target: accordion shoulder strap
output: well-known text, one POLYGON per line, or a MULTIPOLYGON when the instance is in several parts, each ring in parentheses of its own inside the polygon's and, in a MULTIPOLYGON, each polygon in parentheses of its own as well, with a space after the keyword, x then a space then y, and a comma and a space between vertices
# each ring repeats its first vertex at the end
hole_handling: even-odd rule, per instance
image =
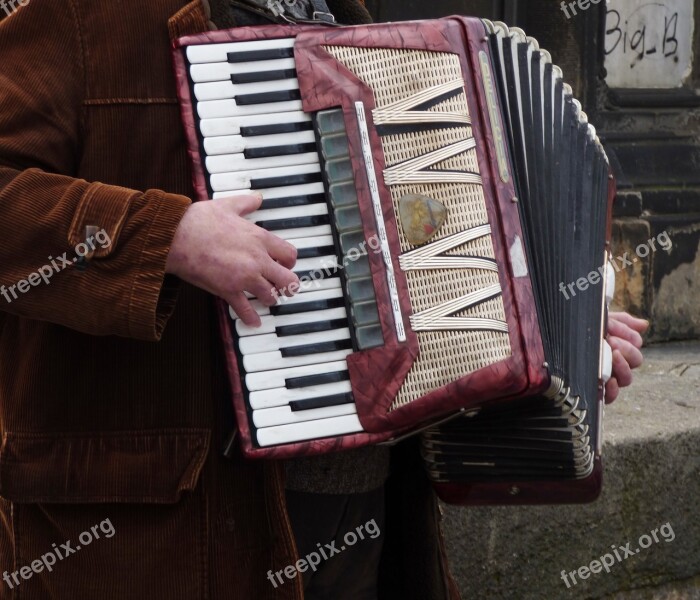
POLYGON ((231 11, 235 13, 236 20, 245 25, 256 24, 248 22, 252 16, 256 16, 264 21, 286 24, 295 23, 306 23, 335 24, 335 17, 331 12, 325 0, 231 0, 229 6, 231 11))

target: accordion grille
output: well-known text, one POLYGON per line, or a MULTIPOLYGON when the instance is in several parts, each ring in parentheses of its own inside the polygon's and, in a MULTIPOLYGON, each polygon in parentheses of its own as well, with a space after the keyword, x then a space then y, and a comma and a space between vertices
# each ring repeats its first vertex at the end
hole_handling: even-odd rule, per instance
MULTIPOLYGON (((392 406, 392 410, 418 399, 440 387, 442 382, 456 380, 472 372, 500 361, 512 354, 507 332, 491 330, 444 330, 417 331, 420 353, 392 406)), ((327 45, 326 50, 373 90, 376 106, 380 109, 420 93, 427 89, 462 77, 458 56, 452 54, 414 50, 368 49, 327 45)), ((399 200, 408 194, 421 194, 441 203, 447 208, 447 218, 431 242, 489 223, 483 188, 480 183, 441 182, 437 181, 390 185, 396 219, 399 224, 399 200)), ((452 300, 457 296, 476 292, 499 284, 498 271, 466 268, 406 270, 406 274, 413 315, 452 300)), ((473 138, 469 124, 459 123, 452 127, 436 127, 431 129, 429 123, 408 131, 403 127, 382 135, 382 147, 387 168, 421 157, 452 144, 473 138)), ((475 147, 431 165, 426 171, 457 171, 480 175, 475 147)), ((501 294, 452 315, 456 317, 475 317, 505 322, 505 313, 501 294)), ((472 256, 496 260, 490 233, 447 251, 443 255, 472 256)), ((442 98, 424 111, 441 111, 460 114, 468 118, 468 106, 464 90, 442 98)), ((401 253, 415 249, 399 225, 401 253)))

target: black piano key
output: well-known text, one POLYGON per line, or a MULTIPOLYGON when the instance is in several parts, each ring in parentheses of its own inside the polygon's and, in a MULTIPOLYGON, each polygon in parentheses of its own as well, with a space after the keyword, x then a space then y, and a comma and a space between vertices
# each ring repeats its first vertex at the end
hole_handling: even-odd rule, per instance
POLYGON ((333 372, 313 375, 290 378, 285 380, 285 387, 288 389, 296 389, 345 381, 349 379, 349 373, 346 371, 337 371, 333 372))
POLYGON ((345 306, 345 300, 342 298, 336 298, 289 304, 281 304, 270 308, 270 314, 274 316, 279 316, 297 314, 307 312, 312 312, 330 309, 345 306))
POLYGON ((324 256, 329 256, 335 254, 336 250, 334 246, 320 246, 322 247, 307 248, 297 249, 297 259, 314 258, 324 256))
POLYGON ((280 70, 276 70, 242 73, 235 73, 231 75, 231 81, 235 84, 242 84, 262 82, 293 78, 297 77, 297 73, 295 69, 282 69, 280 70))
POLYGON ((307 131, 314 129, 311 121, 303 121, 303 122, 250 126, 245 126, 240 128, 240 133, 242 137, 250 137, 288 133, 307 131))
POLYGON ((285 208, 301 206, 326 202, 326 198, 324 194, 319 194, 301 195, 270 199, 264 200, 261 206, 261 210, 285 208))
POLYGON ((276 327, 275 332, 278 337, 283 337, 295 335, 300 335, 314 333, 324 331, 329 331, 334 329, 345 328, 349 326, 347 319, 333 319, 335 320, 321 321, 276 327))
POLYGON ((306 143, 302 144, 293 144, 265 147, 245 149, 243 155, 247 159, 263 158, 315 152, 317 148, 315 143, 306 143))
POLYGON ((345 340, 338 340, 332 341, 286 348, 280 350, 282 357, 296 357, 350 349, 352 349, 352 342, 349 338, 345 340))
POLYGON ((313 215, 313 216, 263 221, 256 222, 256 225, 268 231, 274 231, 299 228, 312 227, 330 224, 329 215, 313 215))
POLYGON ((284 48, 277 48, 258 50, 231 52, 227 53, 227 61, 230 63, 237 63, 255 61, 273 60, 283 58, 289 58, 294 56, 294 49, 291 47, 286 47, 284 48))
POLYGON ((300 280, 304 278, 312 280, 321 279, 327 279, 337 277, 339 276, 339 270, 338 265, 329 265, 315 270, 295 271, 294 272, 300 280))
POLYGON ((320 408, 354 403, 354 398, 351 392, 342 394, 338 394, 303 400, 290 402, 290 407, 293 412, 320 408))
POLYGON ((295 175, 291 175, 280 177, 276 177, 257 179, 251 179, 251 189, 253 190, 280 187, 285 187, 295 185, 299 185, 322 182, 322 176, 320 172, 295 175))
POLYGON ((243 106, 263 104, 282 102, 301 99, 300 91, 296 88, 291 90, 283 90, 271 92, 266 92, 246 94, 240 94, 234 97, 237 106, 243 106))

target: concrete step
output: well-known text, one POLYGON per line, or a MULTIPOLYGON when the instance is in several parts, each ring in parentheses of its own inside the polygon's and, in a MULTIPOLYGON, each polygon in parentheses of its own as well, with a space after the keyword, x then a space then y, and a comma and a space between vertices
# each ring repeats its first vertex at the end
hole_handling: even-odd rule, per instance
POLYGON ((680 581, 675 581, 669 584, 651 588, 640 588, 633 590, 613 594, 605 597, 605 600, 700 600, 700 577, 696 577, 691 579, 680 581))
MULTIPOLYGON (((691 591, 700 586, 693 578, 700 574, 700 342, 683 342, 645 348, 645 364, 637 371, 634 384, 606 409, 604 450, 605 472, 604 489, 598 501, 590 505, 521 507, 445 507, 444 525, 452 568, 465 599, 532 600, 567 598, 605 598, 617 593, 632 594, 620 598, 644 598, 638 588, 648 588, 690 579, 691 591), (617 549, 623 559, 625 545, 639 552, 611 565, 608 572, 575 574, 576 584, 568 574, 568 588, 560 573, 577 571, 583 566, 598 570, 591 562, 617 549), (659 542, 653 541, 653 529, 659 542)), ((686 590, 668 598, 696 598, 686 590)))

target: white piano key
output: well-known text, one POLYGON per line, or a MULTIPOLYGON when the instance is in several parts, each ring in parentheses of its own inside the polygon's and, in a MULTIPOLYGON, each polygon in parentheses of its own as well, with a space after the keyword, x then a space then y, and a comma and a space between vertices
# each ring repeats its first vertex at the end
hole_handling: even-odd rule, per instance
POLYGON ((320 236, 322 237, 310 238, 301 238, 290 240, 290 243, 295 246, 298 250, 309 248, 317 248, 329 246, 333 246, 335 242, 332 236, 320 236))
POLYGON ((350 339, 350 332, 348 328, 334 329, 336 330, 325 331, 301 335, 278 337, 274 333, 256 336, 243 337, 239 341, 239 349, 242 355, 249 355, 280 350, 283 348, 287 348, 334 341, 341 341, 350 339))
POLYGON ((315 183, 262 189, 258 190, 244 189, 217 192, 213 194, 213 199, 238 196, 239 195, 248 195, 252 193, 261 193, 264 199, 272 199, 289 197, 302 195, 325 194, 324 184, 320 182, 315 183))
POLYGON ((339 319, 347 319, 347 313, 344 307, 333 308, 316 312, 304 313, 291 315, 275 316, 270 315, 261 317, 262 323, 260 327, 253 327, 245 325, 241 320, 237 320, 235 324, 237 333, 241 337, 266 334, 275 332, 276 327, 294 325, 339 319))
POLYGON ((329 289, 333 289, 341 286, 340 278, 329 278, 327 279, 314 279, 300 280, 300 287, 299 294, 310 292, 317 290, 329 289))
POLYGON ((227 99, 223 100, 214 100, 197 102, 197 111, 200 119, 210 119, 228 117, 270 114, 282 113, 292 111, 302 111, 302 100, 297 100, 240 106, 232 99, 227 99))
MULTIPOLYGON (((249 214, 245 218, 253 222, 269 221, 274 220, 293 218, 309 216, 315 216, 328 214, 328 206, 324 203, 316 203, 314 204, 274 209, 259 210, 249 214)), ((321 246, 317 242, 316 246, 321 246)))
POLYGON ((247 159, 243 153, 206 157, 205 162, 206 168, 210 174, 215 174, 232 173, 253 170, 259 170, 310 164, 319 165, 319 155, 316 151, 299 154, 287 155, 259 158, 247 159))
POLYGON ((257 391, 266 389, 286 387, 285 380, 291 378, 310 376, 336 372, 347 372, 347 364, 345 360, 322 364, 318 364, 278 369, 261 373, 246 374, 245 380, 246 386, 249 391, 257 391))
POLYGON ((227 62, 229 52, 243 52, 281 48, 289 48, 294 46, 295 38, 282 38, 278 39, 259 40, 243 42, 234 42, 215 44, 193 45, 187 47, 186 52, 189 62, 195 64, 221 62, 227 62))
POLYGON ((336 280, 336 285, 330 286, 324 289, 312 290, 306 292, 302 294, 297 294, 293 296, 283 298, 278 301, 278 306, 288 305, 292 306, 296 304, 301 304, 315 301, 336 299, 343 297, 342 287, 336 280))
POLYGON ((262 195, 264 199, 274 199, 300 195, 325 194, 325 188, 323 182, 315 182, 317 183, 302 184, 277 188, 270 188, 258 190, 262 195))
MULTIPOLYGON (((291 306, 297 304, 322 300, 333 299, 343 297, 342 288, 333 288, 324 290, 315 290, 301 295, 297 294, 291 297, 284 297, 278 301, 277 306, 291 306)), ((257 300, 253 299, 251 305, 259 316, 271 315, 270 307, 265 306, 257 300)), ((233 309, 229 306, 229 314, 232 319, 237 319, 238 317, 233 309)))
POLYGON ((323 271, 328 270, 334 270, 338 268, 338 257, 335 255, 325 255, 327 256, 316 257, 298 260, 293 269, 294 272, 309 271, 319 270, 323 271))
POLYGON ((262 148, 272 148, 291 145, 315 143, 316 139, 313 131, 302 131, 293 133, 248 137, 244 137, 239 135, 227 136, 222 136, 211 138, 204 138, 203 143, 204 149, 207 156, 241 153, 247 149, 262 148))
POLYGON ((342 287, 340 287, 324 290, 320 290, 301 295, 297 295, 290 297, 286 297, 278 301, 278 306, 294 306, 294 305, 323 300, 329 300, 343 297, 342 287))
POLYGON ((354 403, 348 403, 343 405, 324 407, 299 411, 292 411, 291 407, 287 406, 258 410, 254 410, 252 415, 253 423, 258 429, 282 425, 305 422, 315 420, 357 414, 357 410, 354 403))
POLYGON ((298 175, 320 173, 320 165, 317 161, 316 163, 303 164, 299 165, 265 169, 215 174, 211 176, 210 181, 213 191, 239 190, 251 188, 251 181, 256 180, 263 180, 273 178, 286 177, 298 175))
POLYGON ((350 434, 363 431, 360 421, 356 415, 344 416, 299 423, 266 428, 257 430, 257 443, 262 447, 296 442, 350 434))
POLYGON ((274 231, 275 235, 291 243, 296 238, 303 238, 310 235, 313 236, 325 236, 333 234, 332 233, 330 225, 321 225, 319 226, 279 230, 274 231))
POLYGON ((257 391, 249 393, 249 401, 250 405, 253 410, 289 405, 291 402, 353 392, 349 380, 339 382, 290 390, 284 387, 257 391))
POLYGON ((295 69, 295 62, 294 58, 284 58, 262 61, 254 61, 238 63, 219 62, 211 63, 193 64, 190 68, 190 74, 191 78, 194 83, 200 83, 217 81, 230 80, 232 74, 251 73, 295 69))
POLYGON ((299 90, 299 81, 295 78, 288 79, 251 83, 235 84, 231 81, 220 81, 205 83, 199 83, 194 85, 194 95, 199 102, 216 100, 233 99, 240 95, 266 93, 287 90, 299 90))
POLYGON ((223 136, 212 138, 205 138, 203 141, 203 145, 206 156, 211 156, 225 154, 242 153, 246 148, 245 143, 247 139, 237 135, 235 136, 223 136))
POLYGON ((242 127, 274 125, 293 123, 302 123, 311 121, 311 116, 303 111, 292 111, 290 112, 285 112, 244 116, 205 119, 204 117, 200 121, 200 129, 202 136, 206 138, 211 137, 229 135, 239 135, 242 127))
POLYGON ((306 365, 317 365, 345 359, 348 355, 352 353, 352 349, 344 349, 325 353, 321 353, 290 357, 283 357, 280 351, 243 356, 243 365, 246 372, 251 373, 268 372, 272 369, 281 369, 305 366, 306 365))

